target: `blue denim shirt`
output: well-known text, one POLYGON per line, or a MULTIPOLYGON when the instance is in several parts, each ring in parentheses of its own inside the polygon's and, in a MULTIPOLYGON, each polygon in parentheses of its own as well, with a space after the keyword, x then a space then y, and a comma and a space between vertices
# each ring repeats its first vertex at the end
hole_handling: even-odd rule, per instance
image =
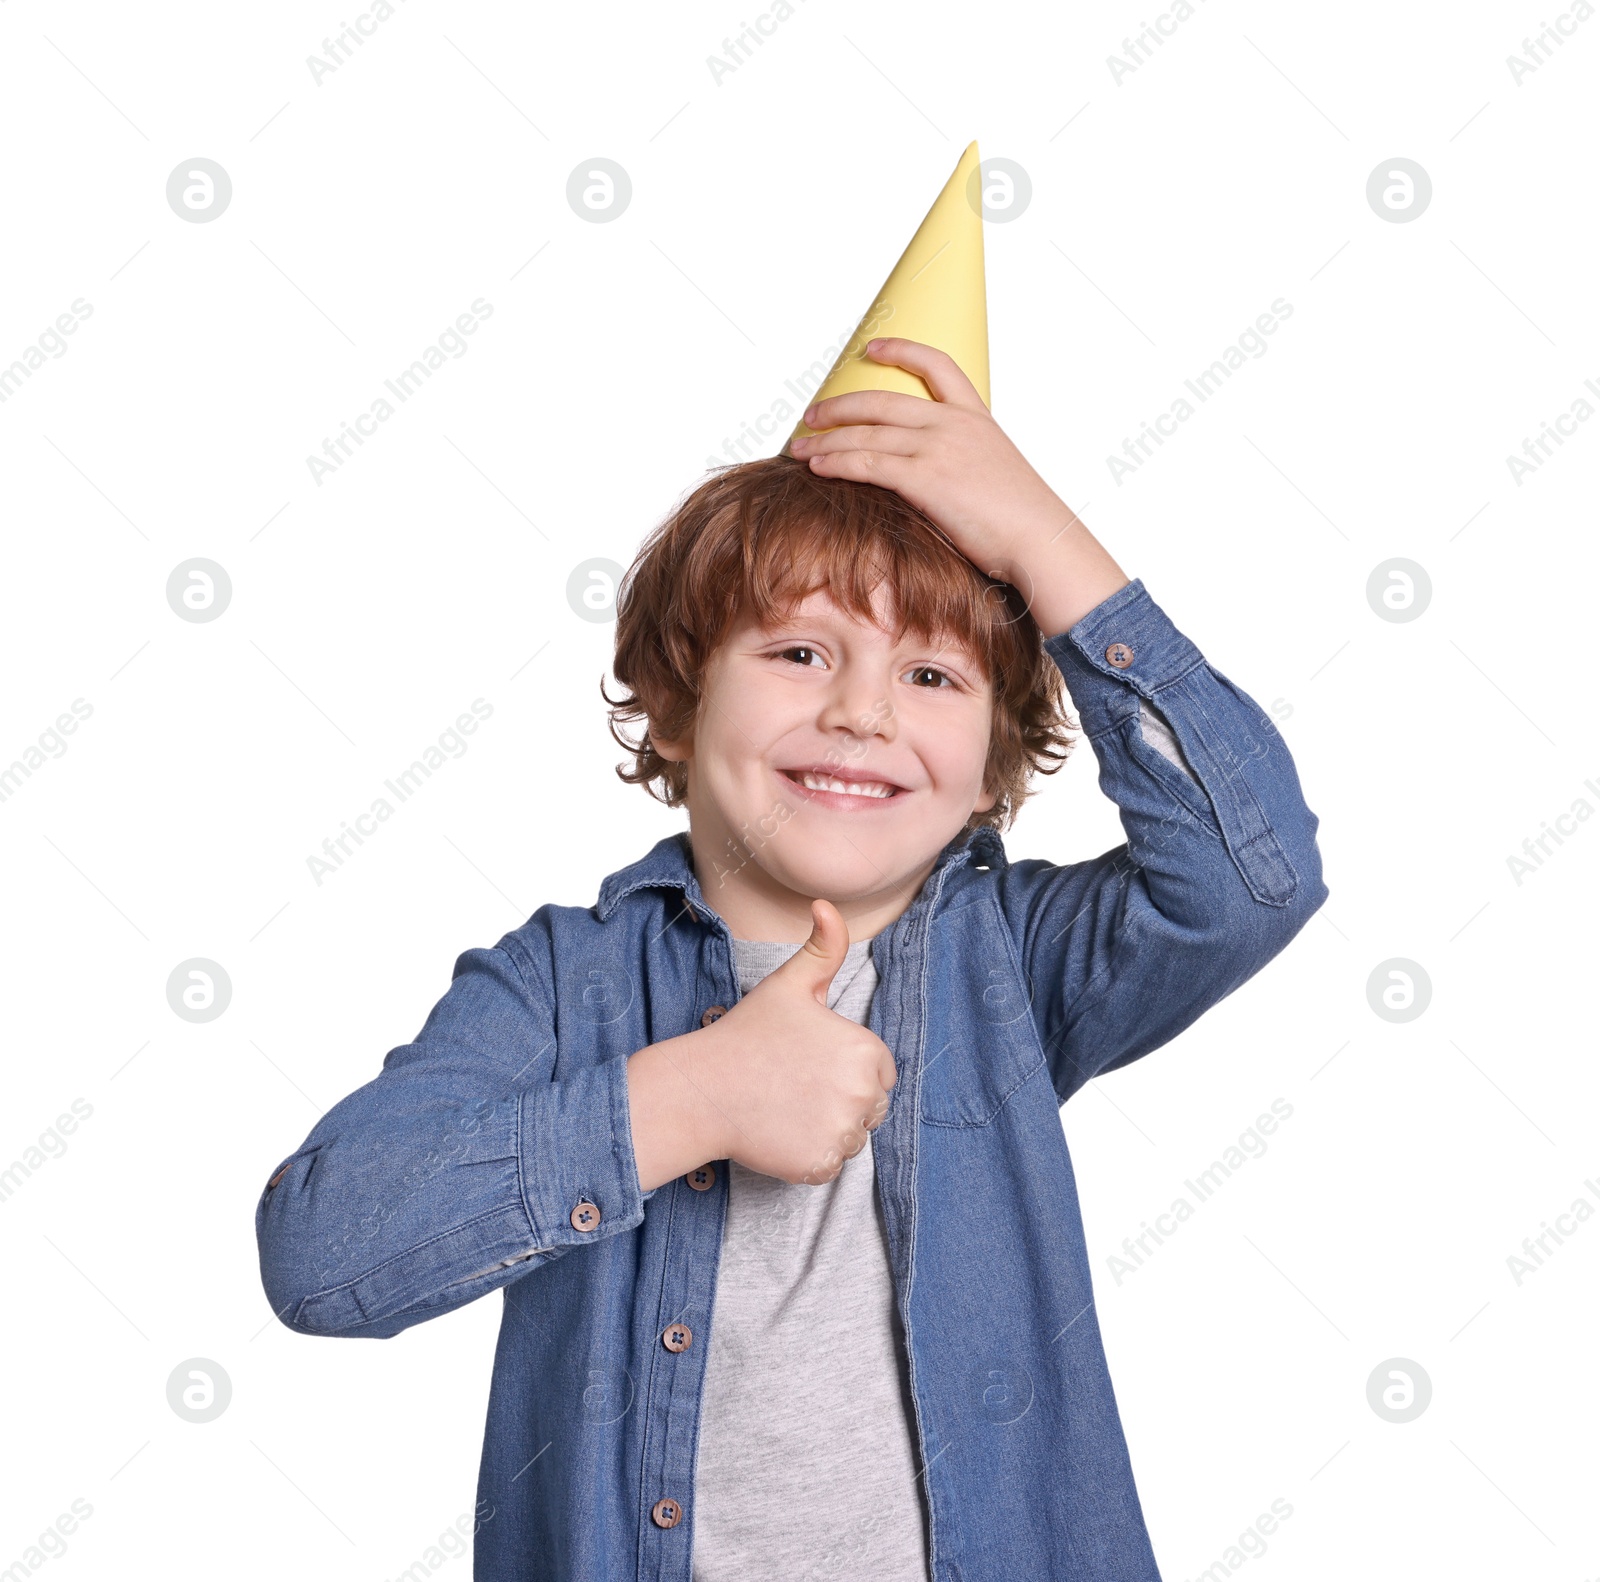
MULTIPOLYGON (((1087 1082, 1164 1045, 1281 951, 1326 897, 1315 832, 1288 749, 1269 718, 1177 630, 1136 579, 1050 642, 1128 842, 1085 862, 1011 861, 992 829, 953 839, 913 903, 871 945, 880 981, 869 1023, 894 1053, 898 1076, 872 1148, 909 1371, 934 1582, 1159 1582, 1103 1351, 1075 1182, 1058 1108, 1087 1082), (1165 715, 1194 780, 1143 740, 1137 718, 1142 697, 1165 715)), ((686 835, 674 835, 605 880, 592 908, 545 906, 494 947, 467 950, 415 1041, 389 1051, 379 1075, 334 1106, 272 1174, 256 1212, 263 1287, 281 1320, 304 1335, 386 1338, 498 1290, 502 1312, 480 1475, 476 1582, 690 1582, 696 1510, 694 1480, 706 1341, 712 1328, 728 1177, 723 1160, 641 1193, 632 1146, 625 1068, 637 1049, 692 1030, 738 997, 728 929, 696 885, 686 835)))

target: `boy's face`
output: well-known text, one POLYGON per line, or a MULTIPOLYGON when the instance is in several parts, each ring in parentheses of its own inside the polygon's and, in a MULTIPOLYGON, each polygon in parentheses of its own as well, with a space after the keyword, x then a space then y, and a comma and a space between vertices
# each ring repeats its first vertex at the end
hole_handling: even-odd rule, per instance
POLYGON ((892 633, 886 592, 881 583, 874 600, 876 622, 865 621, 838 607, 825 592, 812 593, 781 623, 764 627, 751 618, 737 625, 709 661, 692 740, 655 743, 666 757, 688 762, 688 805, 697 874, 708 902, 744 937, 804 939, 810 931, 810 898, 824 896, 839 905, 857 938, 877 931, 911 903, 942 847, 963 828, 972 812, 991 809, 996 797, 984 787, 992 717, 992 689, 975 657, 959 647, 892 633))

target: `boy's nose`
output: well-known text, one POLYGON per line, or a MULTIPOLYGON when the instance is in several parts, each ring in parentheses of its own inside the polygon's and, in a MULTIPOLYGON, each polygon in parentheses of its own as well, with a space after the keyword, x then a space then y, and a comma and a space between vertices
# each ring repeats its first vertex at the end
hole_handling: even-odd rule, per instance
POLYGON ((858 683, 842 683, 831 690, 820 715, 819 724, 825 732, 832 733, 841 731, 863 740, 876 736, 893 741, 895 733, 894 711, 885 690, 880 687, 858 683))

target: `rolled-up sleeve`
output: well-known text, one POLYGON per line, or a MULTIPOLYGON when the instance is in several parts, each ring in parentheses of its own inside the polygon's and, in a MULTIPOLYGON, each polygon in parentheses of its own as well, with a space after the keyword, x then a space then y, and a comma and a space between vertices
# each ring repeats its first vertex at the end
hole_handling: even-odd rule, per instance
POLYGON ((295 1152, 279 1164, 257 1202, 256 1226, 263 1286, 277 1316, 292 1329, 315 1334, 386 1338, 528 1274, 544 1262, 642 1223, 643 1206, 632 1145, 625 1058, 557 1066, 553 998, 535 957, 519 935, 460 955, 450 984, 414 1041, 389 1051, 379 1075, 328 1110, 295 1152))
POLYGON ((1125 1064, 1169 1041, 1284 948, 1327 897, 1315 835, 1319 822, 1304 800, 1290 751, 1275 723, 1236 685, 1214 668, 1135 579, 1045 646, 1064 678, 1082 729, 1098 760, 1100 787, 1118 807, 1127 843, 1088 861, 1064 865, 1035 860, 1010 863, 999 876, 1001 902, 1031 985, 1035 1016, 1062 1102, 1093 1076, 1125 1064), (1155 746, 1145 733, 1153 713, 1172 740, 1155 746), (1164 749, 1175 743, 1182 763, 1164 749))

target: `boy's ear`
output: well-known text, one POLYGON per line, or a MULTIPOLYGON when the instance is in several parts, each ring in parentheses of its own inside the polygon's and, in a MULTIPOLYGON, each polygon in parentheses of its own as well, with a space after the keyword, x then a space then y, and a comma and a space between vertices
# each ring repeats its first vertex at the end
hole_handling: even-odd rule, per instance
POLYGON ((669 740, 660 736, 652 730, 649 734, 650 743, 659 756, 669 762, 686 762, 692 754, 692 738, 669 740))
POLYGON ((998 800, 997 793, 985 787, 974 804, 973 811, 977 813, 986 813, 994 808, 998 800))

